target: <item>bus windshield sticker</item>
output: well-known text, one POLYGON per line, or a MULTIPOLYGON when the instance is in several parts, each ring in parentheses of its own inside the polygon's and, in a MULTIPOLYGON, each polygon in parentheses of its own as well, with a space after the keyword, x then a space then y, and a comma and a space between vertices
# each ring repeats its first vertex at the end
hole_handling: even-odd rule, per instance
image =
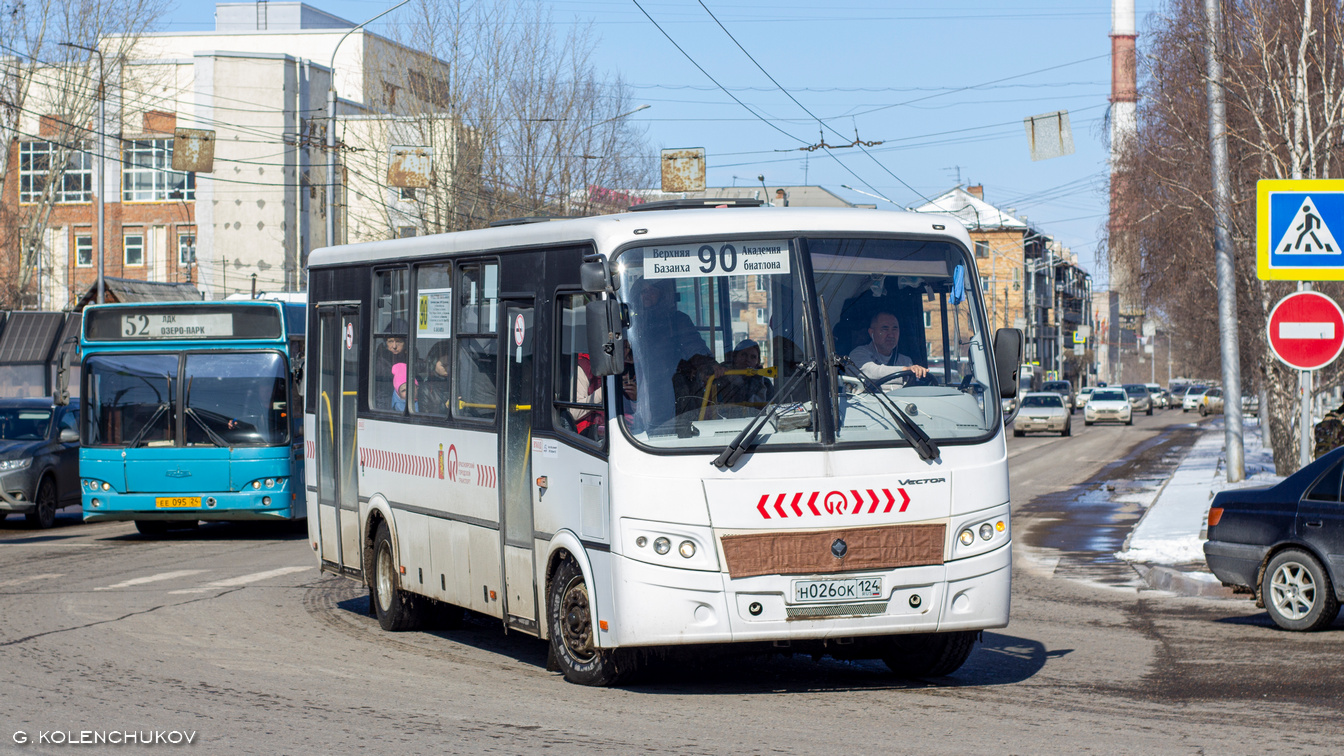
POLYGON ((440 289, 419 289, 418 303, 419 315, 417 333, 418 337, 442 338, 451 335, 451 308, 452 304, 450 287, 440 289))
POLYGON ((123 337, 128 339, 143 338, 149 339, 162 338, 208 338, 233 336, 233 316, 229 313, 196 313, 177 312, 173 313, 139 313, 123 315, 121 332, 123 337))
POLYGON ((721 277, 737 275, 788 274, 790 270, 789 255, 789 244, 787 240, 765 240, 694 244, 646 248, 644 256, 645 276, 651 279, 666 279, 704 277, 721 277))

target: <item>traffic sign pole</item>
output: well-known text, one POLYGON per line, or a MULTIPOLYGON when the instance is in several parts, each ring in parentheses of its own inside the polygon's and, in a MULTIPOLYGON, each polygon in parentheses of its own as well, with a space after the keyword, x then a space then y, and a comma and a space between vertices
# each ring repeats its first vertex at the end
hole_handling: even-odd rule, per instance
MULTIPOLYGON (((1299 374, 1299 470, 1311 462, 1312 447, 1314 443, 1311 413, 1312 377, 1310 370, 1302 370, 1299 374)), ((1311 284, 1301 280, 1298 284, 1299 293, 1311 292, 1311 284)))

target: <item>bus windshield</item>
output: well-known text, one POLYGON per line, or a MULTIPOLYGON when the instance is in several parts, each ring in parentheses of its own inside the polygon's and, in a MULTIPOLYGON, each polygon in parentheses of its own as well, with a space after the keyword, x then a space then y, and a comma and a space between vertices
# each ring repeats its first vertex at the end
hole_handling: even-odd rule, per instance
POLYGON ((288 443, 289 430, 284 358, 277 352, 236 353, 203 352, 185 354, 94 354, 87 359, 89 395, 87 409, 89 446, 178 446, 179 406, 182 410, 187 446, 256 446, 288 443))
POLYGON ((274 445, 288 443, 288 425, 284 359, 277 352, 257 353, 195 353, 187 355, 183 377, 185 387, 186 445, 191 446, 212 446, 274 445))
POLYGON ((948 242, 882 238, 718 239, 626 249, 617 257, 621 297, 630 314, 621 407, 626 430, 638 442, 669 449, 722 448, 779 393, 756 445, 862 442, 910 442, 901 414, 935 440, 976 438, 992 431, 998 421, 998 402, 984 400, 990 383, 982 316, 964 250, 948 242), (820 322, 823 333, 813 335, 811 323, 820 322))

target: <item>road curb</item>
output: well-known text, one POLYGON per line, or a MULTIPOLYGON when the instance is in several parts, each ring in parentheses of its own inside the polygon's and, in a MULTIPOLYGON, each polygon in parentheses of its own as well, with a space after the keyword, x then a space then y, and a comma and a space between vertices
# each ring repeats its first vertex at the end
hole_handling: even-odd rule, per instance
POLYGON ((1190 572, 1162 565, 1145 563, 1134 563, 1133 567, 1148 586, 1154 589, 1190 596, 1232 599, 1236 597, 1231 588, 1224 586, 1208 572, 1190 572))

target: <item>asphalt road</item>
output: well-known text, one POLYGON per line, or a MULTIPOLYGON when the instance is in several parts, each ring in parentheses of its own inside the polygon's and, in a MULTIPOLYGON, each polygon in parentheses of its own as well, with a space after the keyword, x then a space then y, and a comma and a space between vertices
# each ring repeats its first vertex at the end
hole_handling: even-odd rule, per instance
MULTIPOLYGON (((1337 748, 1344 722, 1344 619, 1319 634, 1282 633, 1248 601, 1184 598, 1142 589, 1132 568, 1111 557, 1141 512, 1125 495, 1153 485, 1193 440, 1195 416, 1169 410, 1126 427, 1084 427, 1078 414, 1073 438, 1036 436, 1009 440, 1016 537, 1013 617, 1008 628, 986 634, 966 665, 954 676, 913 684, 892 679, 880 663, 790 657, 682 659, 660 666, 632 687, 610 690, 573 686, 545 668, 545 645, 481 619, 453 632, 383 633, 367 614, 367 593, 350 581, 318 575, 302 529, 213 524, 155 541, 142 539, 129 524, 82 525, 68 512, 54 531, 33 531, 15 516, 0 526, 0 752, 57 754, 74 746, 33 743, 41 732, 191 732, 195 743, 181 748, 209 753, 634 753, 1320 753, 1337 748)), ((79 745, 85 752, 138 750, 79 745)))

